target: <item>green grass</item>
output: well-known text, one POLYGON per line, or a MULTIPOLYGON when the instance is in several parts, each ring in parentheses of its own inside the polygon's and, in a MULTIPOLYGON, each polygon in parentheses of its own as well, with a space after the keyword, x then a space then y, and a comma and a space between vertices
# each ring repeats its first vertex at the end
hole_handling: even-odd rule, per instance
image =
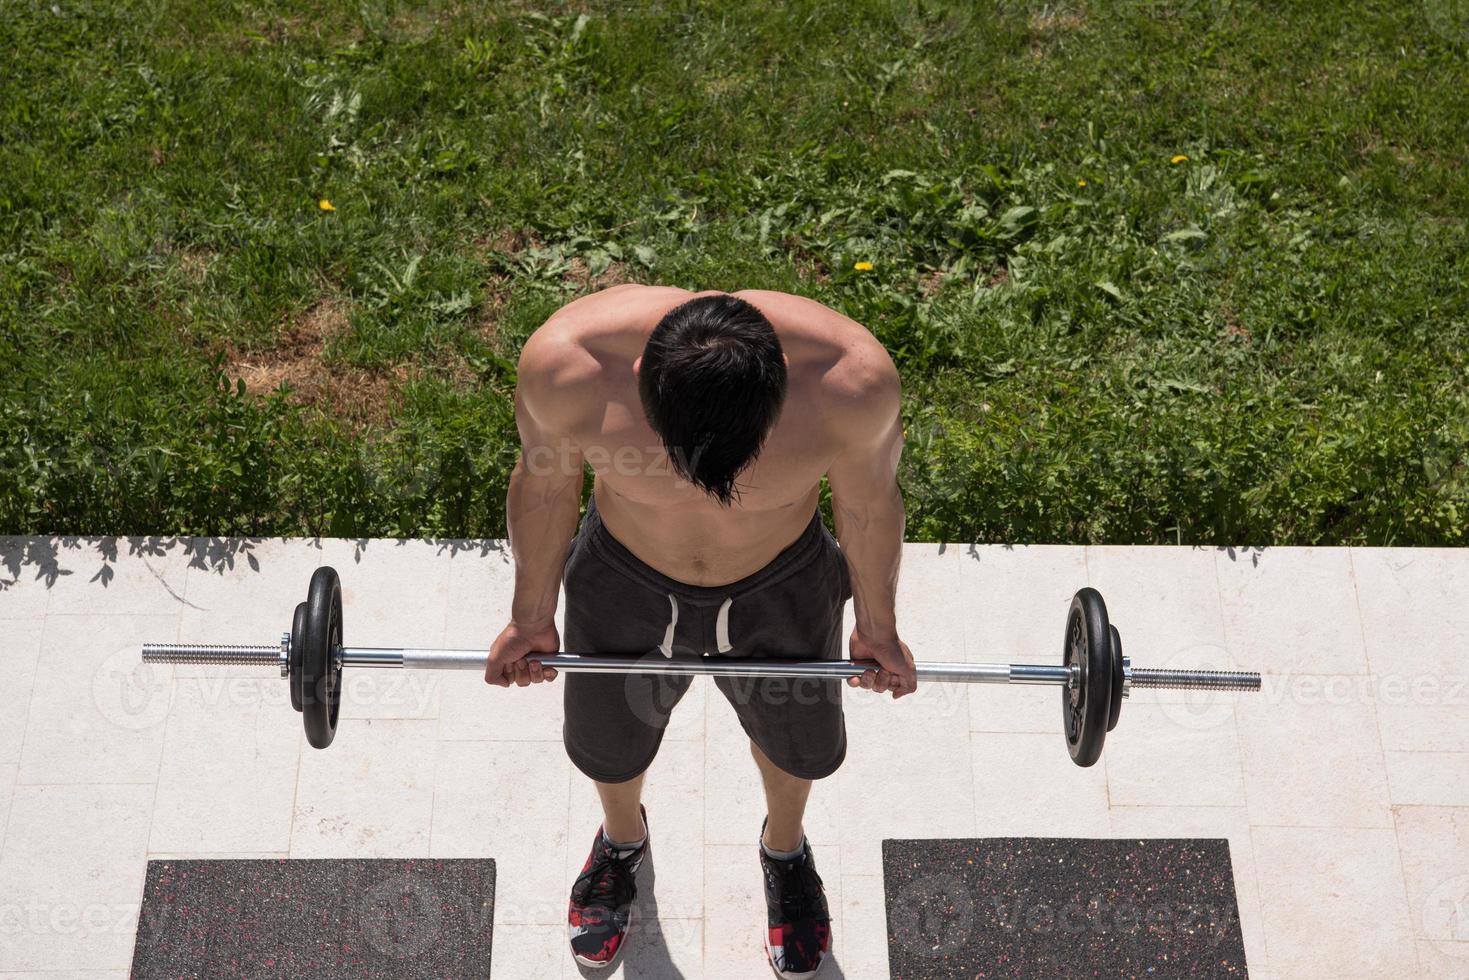
POLYGON ((0 502, 0 528, 10 532, 493 536, 504 534, 503 496, 517 447, 509 402, 518 345, 552 311, 587 288, 587 275, 706 288, 774 288, 810 295, 867 324, 892 352, 904 376, 910 538, 1089 542, 1469 544, 1469 16, 1460 0, 1250 3, 1206 0, 970 4, 957 2, 367 3, 348 5, 208 0, 54 4, 11 0, 0 28, 0 502), (241 390, 242 365, 287 358, 307 381, 275 392, 241 390), (327 337, 302 332, 324 302, 342 315, 327 337))

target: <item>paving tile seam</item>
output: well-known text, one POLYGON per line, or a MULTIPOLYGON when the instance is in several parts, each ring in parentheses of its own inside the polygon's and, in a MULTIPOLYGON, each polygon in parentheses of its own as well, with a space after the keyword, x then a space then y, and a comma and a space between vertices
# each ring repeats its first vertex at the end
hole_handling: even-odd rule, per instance
POLYGON ((137 618, 158 617, 172 615, 182 611, 182 607, 174 612, 145 612, 123 611, 119 612, 103 611, 71 612, 47 612, 45 618, 66 619, 92 618, 97 619, 126 618, 130 617, 137 618))
POLYGON ((1170 809, 1182 810, 1205 809, 1215 809, 1223 811, 1247 811, 1247 803, 1193 803, 1173 804, 1169 803, 1157 804, 1130 804, 1121 803, 1109 805, 1109 810, 1127 811, 1133 810, 1170 809))
MULTIPOLYGON (((172 719, 174 704, 171 700, 168 713, 163 722, 163 731, 159 739, 158 752, 158 760, 153 782, 153 792, 150 804, 147 837, 147 841, 151 842, 158 813, 158 794, 162 779, 162 770, 165 758, 169 723, 172 719)), ((191 575, 190 569, 186 566, 181 587, 186 598, 191 575)), ((176 643, 181 638, 182 630, 182 615, 180 611, 173 639, 176 643)), ((144 883, 138 885, 138 901, 141 908, 144 883)), ((145 842, 145 855, 148 851, 148 846, 145 842)))
POLYGON ((23 781, 17 778, 16 787, 34 788, 49 787, 95 787, 99 788, 118 787, 157 786, 156 776, 154 780, 136 779, 130 780, 123 779, 102 781, 45 781, 39 782, 23 781))
POLYGON ((1295 824, 1273 823, 1250 823, 1250 829, 1272 829, 1314 831, 1384 831, 1394 829, 1388 824, 1369 825, 1363 824, 1295 824))
MULTIPOLYGON (((436 823, 438 791, 437 765, 436 763, 434 784, 430 795, 429 818, 427 847, 429 856, 434 854, 434 828, 436 823)), ((440 701, 432 717, 435 728, 433 743, 436 746, 444 741, 439 737, 443 729, 442 702, 440 701)), ((449 625, 448 620, 451 603, 446 601, 439 632, 439 642, 443 643, 447 637, 449 625)), ((452 597, 456 573, 455 568, 451 565, 447 576, 446 589, 452 597)))
POLYGON ((289 851, 212 851, 195 853, 187 851, 149 851, 145 852, 149 860, 230 860, 269 859, 288 856, 289 851))
POLYGON ((1247 829, 1250 851, 1251 864, 1254 873, 1256 892, 1256 905, 1260 919, 1260 940, 1264 950, 1266 964, 1268 965, 1272 958, 1270 931, 1266 926, 1267 920, 1265 901, 1266 892, 1261 883, 1260 876, 1261 861, 1259 851, 1254 836, 1255 825, 1249 825, 1247 829))
MULTIPOLYGON (((1244 766, 1245 754, 1239 719, 1239 702, 1232 703, 1230 713, 1239 750, 1240 784, 1242 802, 1246 821, 1246 833, 1255 897, 1254 907, 1259 918, 1259 940, 1264 956, 1264 966, 1267 970, 1272 957, 1265 913, 1265 892, 1260 875, 1261 864, 1254 837, 1254 825, 1249 822, 1249 780, 1244 766)), ((1226 653, 1230 650, 1229 624, 1222 613, 1222 599, 1223 583, 1220 575, 1219 558, 1217 553, 1212 566, 1215 583, 1215 594, 1220 596, 1221 610, 1221 636, 1224 642, 1226 653)))
MULTIPOLYGON (((1388 674, 1378 674, 1370 670, 1357 672, 1351 671, 1333 671, 1329 672, 1311 671, 1281 671, 1263 668, 1256 671, 1266 680, 1273 678, 1285 679, 1296 678, 1331 678, 1335 677, 1374 678, 1394 675, 1388 674)), ((1228 696, 1226 692, 1211 691, 1199 692, 1212 696, 1228 696)), ((1144 692, 1145 695, 1156 695, 1164 692, 1156 691, 1144 692)))
POLYGON ((299 802, 299 793, 303 769, 301 755, 302 750, 299 740, 297 746, 297 755, 293 785, 287 841, 289 852, 296 838, 296 825, 297 817, 300 811, 299 802))
MULTIPOLYGON (((1397 881, 1400 886, 1401 907, 1408 925, 1408 933, 1416 940, 1417 936, 1417 925, 1407 891, 1407 883, 1401 851, 1401 842, 1397 834, 1395 821, 1391 828, 1396 849, 1397 881)), ((1420 970, 1423 966, 1422 955, 1418 945, 1415 940, 1412 951, 1414 963, 1420 970)))
POLYGON ((3 820, 0 820, 0 855, 3 855, 5 842, 7 837, 11 814, 15 804, 15 790, 18 785, 19 764, 17 763, 16 767, 17 775, 17 782, 12 784, 10 797, 5 812, 3 820))
MULTIPOLYGON (((1357 612, 1357 635, 1362 641, 1362 656, 1371 672, 1372 666, 1372 655, 1368 648, 1368 627, 1362 613, 1362 589, 1357 588, 1357 565, 1350 548, 1347 552, 1347 576, 1351 581, 1351 603, 1357 612)), ((1388 808, 1393 804, 1393 779, 1388 775, 1387 760, 1387 749, 1384 745, 1385 740, 1382 734, 1382 717, 1376 708, 1376 701, 1361 707, 1372 711, 1372 725, 1376 733, 1376 744, 1378 748, 1378 763, 1382 765, 1382 782, 1387 783, 1388 808)), ((1397 838, 1397 821, 1392 819, 1390 810, 1388 821, 1393 827, 1393 841, 1397 846, 1397 861, 1398 879, 1403 880, 1403 902, 1407 902, 1407 882, 1403 878, 1403 842, 1397 838)))
MULTIPOLYGON (((430 856, 434 854, 434 830, 437 813, 437 802, 439 794, 438 766, 436 761, 434 782, 430 792, 428 829, 427 834, 427 849, 430 856)), ((434 746, 439 745, 438 732, 441 727, 441 718, 437 715, 434 719, 436 728, 434 746)))
MULTIPOLYGON (((46 630, 46 615, 43 611, 39 633, 31 688, 20 727, 21 735, 15 762, 16 770, 9 802, 6 809, 4 822, 0 822, 0 854, 2 854, 15 804, 16 790, 21 784, 20 777, 23 767, 26 741, 33 704, 39 690, 40 660, 45 650, 46 630)), ((49 606, 50 594, 48 589, 47 604, 49 606)))
MULTIPOLYGON (((1434 941, 1434 937, 1425 936, 1421 930, 1423 924, 1421 917, 1411 915, 1413 911, 1410 901, 1409 906, 1411 932, 1416 940, 1434 941)), ((1399 851, 1400 866, 1404 866, 1402 860, 1402 835, 1398 825, 1398 816, 1397 811, 1400 807, 1394 806, 1392 817, 1395 843, 1399 851)), ((1420 968, 1423 966, 1421 952, 1418 958, 1420 968)), ((1406 893, 1406 872, 1404 872, 1404 887, 1406 893)), ((1469 810, 1469 806, 1460 809, 1469 810)))
MULTIPOLYGON (((501 743, 519 745, 533 744, 554 745, 563 745, 563 740, 559 738, 554 739, 540 738, 509 738, 501 736, 476 738, 470 737, 436 737, 435 741, 442 744, 462 744, 501 743)), ((437 716, 433 718, 427 718, 375 719, 382 721, 437 721, 441 719, 437 716)), ((690 742, 695 740, 690 738, 687 739, 669 739, 669 741, 683 741, 690 742)), ((374 719, 348 719, 356 721, 369 720, 374 719)))

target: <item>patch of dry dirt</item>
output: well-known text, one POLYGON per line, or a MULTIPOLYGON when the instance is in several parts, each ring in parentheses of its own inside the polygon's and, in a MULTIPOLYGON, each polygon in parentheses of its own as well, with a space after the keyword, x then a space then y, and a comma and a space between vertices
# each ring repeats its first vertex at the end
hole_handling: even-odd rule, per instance
POLYGON ((1047 5, 1030 17, 1028 23, 1031 43, 1030 56, 1037 60, 1045 58, 1048 53, 1048 45, 1064 35, 1080 28, 1085 23, 1085 17, 1081 12, 1061 6, 1057 7, 1047 5))
POLYGON ((591 292, 633 281, 626 274, 626 264, 620 261, 612 261, 604 271, 596 276, 591 275, 585 261, 580 257, 569 258, 570 268, 562 277, 564 283, 581 292, 591 292))
POLYGON ((383 372, 326 365, 322 356, 329 338, 348 329, 348 306, 342 299, 325 298, 288 324, 274 346, 259 351, 243 351, 228 345, 226 372, 245 381, 247 393, 263 397, 288 384, 291 402, 314 408, 359 428, 386 422, 400 403, 399 388, 412 374, 405 364, 383 372))
POLYGON ((203 282, 209 268, 216 259, 215 253, 206 249, 195 249, 182 250, 178 255, 178 263, 180 269, 190 281, 197 283, 203 282))
POLYGON ((932 298, 941 288, 946 276, 943 270, 934 269, 923 274, 920 278, 919 284, 921 293, 925 299, 932 298))
POLYGON ((1030 17, 1028 25, 1032 33, 1044 36, 1077 29, 1084 23, 1085 17, 1081 12, 1060 6, 1055 8, 1048 5, 1030 17))

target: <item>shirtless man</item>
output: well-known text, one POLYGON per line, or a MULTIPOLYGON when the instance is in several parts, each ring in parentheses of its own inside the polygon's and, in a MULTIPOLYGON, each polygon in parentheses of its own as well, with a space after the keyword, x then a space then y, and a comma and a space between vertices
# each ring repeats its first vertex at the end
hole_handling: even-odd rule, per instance
MULTIPOLYGON (((576 300, 557 312, 526 343, 520 361, 515 411, 523 452, 510 480, 506 511, 516 572, 510 622, 492 644, 485 680, 500 687, 550 681, 556 674, 532 656, 560 649, 553 618, 564 583, 566 647, 574 652, 840 659, 844 601, 855 602, 849 655, 881 665, 847 683, 898 697, 916 689, 912 656, 898 635, 894 603, 905 517, 895 475, 902 444, 898 374, 883 347, 863 326, 812 300, 771 291, 693 292, 671 287, 623 285, 576 300), (821 523, 817 490, 824 475, 831 488, 837 541, 821 523), (595 471, 593 494, 577 532, 585 463, 595 471)), ((717 678, 715 682, 739 716, 764 784, 767 813, 760 840, 768 912, 767 951, 774 970, 783 978, 812 977, 831 946, 828 908, 801 821, 812 781, 834 773, 847 751, 840 688, 833 679, 717 678)), ((570 897, 569 928, 573 956, 589 968, 609 966, 626 937, 649 830, 640 800, 644 772, 657 752, 670 712, 691 681, 687 676, 572 674, 564 681, 564 744, 573 764, 596 783, 605 819, 570 897)))

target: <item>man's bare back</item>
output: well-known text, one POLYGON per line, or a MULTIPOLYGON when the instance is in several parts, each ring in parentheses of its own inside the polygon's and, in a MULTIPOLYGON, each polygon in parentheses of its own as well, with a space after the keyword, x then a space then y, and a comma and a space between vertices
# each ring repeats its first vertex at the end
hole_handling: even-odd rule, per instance
MULTIPOLYGON (((816 505, 820 481, 855 433, 895 422, 896 372, 886 351, 863 326, 810 299, 754 289, 733 294, 760 309, 775 330, 787 360, 788 386, 784 407, 758 458, 740 477, 738 503, 727 508, 678 476, 642 410, 634 366, 656 324, 670 309, 698 296, 711 295, 672 287, 625 285, 576 300, 554 315, 527 343, 522 358, 521 385, 555 390, 555 426, 570 437, 595 474, 594 492, 605 526, 643 562, 676 580, 699 586, 730 583, 762 567, 800 534, 816 505)), ((566 466, 567 452, 556 446, 542 461, 566 466)))

